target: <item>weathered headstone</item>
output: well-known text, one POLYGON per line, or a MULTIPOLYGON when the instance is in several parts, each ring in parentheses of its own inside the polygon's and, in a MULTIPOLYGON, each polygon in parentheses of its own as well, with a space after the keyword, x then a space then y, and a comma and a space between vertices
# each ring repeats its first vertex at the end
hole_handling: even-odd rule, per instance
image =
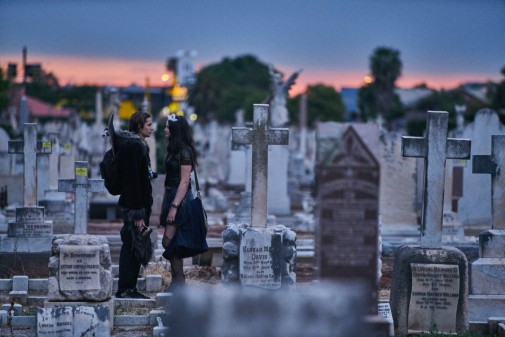
POLYGON ((50 337, 54 336, 67 337, 85 336, 88 335, 100 337, 105 337, 110 336, 113 318, 108 307, 104 305, 97 305, 95 306, 59 306, 44 308, 37 308, 37 336, 42 337, 50 337))
POLYGON ((460 332, 468 329, 468 265, 466 257, 461 251, 455 248, 442 246, 442 227, 445 162, 448 158, 469 159, 471 142, 464 139, 447 139, 448 113, 428 111, 426 133, 425 138, 403 137, 402 152, 403 156, 423 158, 425 163, 423 202, 420 246, 401 246, 395 254, 390 300, 396 334, 403 335, 436 329, 442 332, 460 332))
POLYGON ((344 279, 362 282, 366 285, 367 293, 367 307, 370 314, 377 314, 378 282, 378 236, 379 186, 380 168, 377 150, 368 148, 354 128, 350 126, 343 134, 337 146, 324 154, 320 152, 320 156, 316 171, 318 184, 317 189, 318 220, 319 224, 316 230, 316 244, 317 274, 320 279, 327 280, 340 280, 344 279))
POLYGON ((401 157, 401 138, 398 132, 384 132, 379 139, 381 174, 380 203, 380 211, 382 226, 382 235, 389 238, 404 237, 410 238, 419 236, 419 226, 417 222, 416 183, 416 161, 401 157), (397 187, 401 184, 401 188, 397 187))
POLYGON ((66 234, 54 236, 51 249, 51 255, 49 261, 49 270, 47 299, 44 303, 44 308, 38 310, 37 319, 37 330, 39 336, 50 336, 57 329, 65 329, 69 336, 80 336, 85 330, 89 335, 102 336, 109 336, 113 327, 113 299, 111 299, 113 286, 112 264, 108 242, 104 236, 81 235, 66 234), (73 322, 70 326, 65 323, 69 321, 73 322))
POLYGON ((268 145, 287 144, 289 129, 269 129, 267 124, 268 118, 268 105, 262 104, 254 104, 254 128, 232 128, 232 142, 239 144, 252 144, 252 205, 251 224, 230 224, 223 233, 223 256, 222 277, 223 283, 228 284, 241 283, 242 285, 268 289, 274 289, 295 286, 296 275, 294 271, 296 256, 296 234, 283 225, 277 225, 267 228, 268 182, 268 145))
POLYGON ((75 179, 59 179, 58 190, 62 191, 75 193, 75 234, 87 234, 88 212, 88 192, 101 192, 105 190, 102 179, 88 179, 88 162, 77 161, 75 164, 75 179))
POLYGON ((502 317, 505 309, 505 286, 503 282, 505 275, 505 255, 504 251, 505 243, 505 180, 501 171, 505 168, 505 135, 492 135, 491 140, 491 155, 473 155, 473 173, 482 174, 489 174, 491 178, 491 229, 483 232, 479 235, 480 258, 471 264, 471 271, 469 303, 469 321, 487 322, 489 317, 502 317))
POLYGON ((102 236, 82 235, 77 235, 67 234, 65 235, 55 235, 52 242, 51 256, 49 262, 48 294, 46 298, 50 301, 91 301, 95 302, 108 300, 112 294, 112 287, 113 283, 112 272, 112 265, 109 246, 106 238, 102 236))

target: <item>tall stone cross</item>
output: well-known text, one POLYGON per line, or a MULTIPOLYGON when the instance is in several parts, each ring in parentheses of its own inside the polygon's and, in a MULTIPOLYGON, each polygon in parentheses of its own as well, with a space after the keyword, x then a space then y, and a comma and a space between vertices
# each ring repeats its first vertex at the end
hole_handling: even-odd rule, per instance
POLYGON ((505 135, 492 135, 491 140, 491 155, 474 155, 472 158, 472 172, 479 174, 490 174, 492 182, 491 189, 492 202, 491 206, 492 212, 492 229, 505 229, 505 178, 500 169, 505 168, 505 135))
POLYGON ((232 143, 237 144, 252 144, 252 201, 251 218, 253 227, 266 227, 268 207, 267 197, 268 185, 268 145, 287 145, 289 141, 289 129, 285 128, 268 128, 268 114, 269 104, 254 104, 253 128, 237 127, 232 128, 232 143))
POLYGON ((52 150, 52 145, 50 141, 37 141, 37 124, 33 123, 25 123, 24 125, 23 140, 15 140, 9 141, 8 148, 8 153, 22 153, 24 158, 23 188, 24 204, 25 207, 34 206, 38 206, 37 197, 37 154, 50 154, 52 150))
POLYGON ((75 179, 58 179, 58 191, 65 192, 75 193, 75 214, 74 212, 75 220, 75 234, 87 234, 87 223, 88 217, 87 213, 88 207, 88 192, 100 192, 104 191, 103 179, 88 179, 88 162, 82 161, 75 161, 75 179))
POLYGON ((402 157, 417 157, 424 158, 425 168, 424 172, 422 217, 421 230, 421 247, 426 248, 436 248, 441 246, 442 241, 443 208, 444 192, 445 170, 446 159, 469 159, 471 151, 471 141, 467 139, 457 139, 447 138, 448 118, 448 113, 439 111, 428 111, 426 131, 425 137, 402 137, 402 157))

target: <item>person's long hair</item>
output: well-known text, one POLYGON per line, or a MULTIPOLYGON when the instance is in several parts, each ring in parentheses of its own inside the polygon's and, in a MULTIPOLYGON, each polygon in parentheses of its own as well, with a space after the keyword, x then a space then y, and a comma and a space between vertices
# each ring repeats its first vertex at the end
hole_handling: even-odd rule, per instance
POLYGON ((197 165, 197 153, 194 140, 191 129, 185 117, 173 115, 178 120, 176 121, 169 120, 169 127, 170 135, 168 139, 167 154, 175 154, 179 153, 184 145, 189 146, 193 154, 193 158, 195 166, 197 165))

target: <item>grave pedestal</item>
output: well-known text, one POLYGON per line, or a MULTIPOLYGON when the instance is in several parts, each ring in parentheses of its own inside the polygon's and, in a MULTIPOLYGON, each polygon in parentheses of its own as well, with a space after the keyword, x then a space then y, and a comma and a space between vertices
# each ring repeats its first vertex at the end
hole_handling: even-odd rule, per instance
POLYGON ((503 317, 505 310, 505 284, 502 282, 505 277, 505 230, 489 230, 479 234, 479 252, 480 258, 475 261, 471 264, 471 270, 469 304, 469 320, 473 322, 487 322, 489 317, 503 317))
POLYGON ((296 282, 295 266, 296 254, 296 233, 281 224, 266 228, 257 228, 242 224, 236 225, 230 224, 223 233, 223 253, 222 278, 223 284, 232 284, 239 283, 243 285, 265 289, 276 289, 295 286, 296 282))
POLYGON ((461 251, 453 247, 429 248, 422 248, 418 246, 401 246, 395 254, 390 300, 396 335, 404 335, 423 331, 428 332, 434 327, 443 332, 461 332, 468 329, 468 265, 466 257, 461 251))

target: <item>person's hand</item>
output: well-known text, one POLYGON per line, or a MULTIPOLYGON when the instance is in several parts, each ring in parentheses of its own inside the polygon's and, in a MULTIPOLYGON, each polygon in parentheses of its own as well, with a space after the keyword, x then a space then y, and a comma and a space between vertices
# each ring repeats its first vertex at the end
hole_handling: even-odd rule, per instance
POLYGON ((167 218, 168 223, 171 224, 175 221, 176 211, 177 213, 177 208, 173 207, 171 207, 169 212, 167 218))
POLYGON ((142 219, 137 219, 139 220, 134 220, 134 226, 137 228, 142 228, 145 224, 144 225, 144 220, 142 219))

